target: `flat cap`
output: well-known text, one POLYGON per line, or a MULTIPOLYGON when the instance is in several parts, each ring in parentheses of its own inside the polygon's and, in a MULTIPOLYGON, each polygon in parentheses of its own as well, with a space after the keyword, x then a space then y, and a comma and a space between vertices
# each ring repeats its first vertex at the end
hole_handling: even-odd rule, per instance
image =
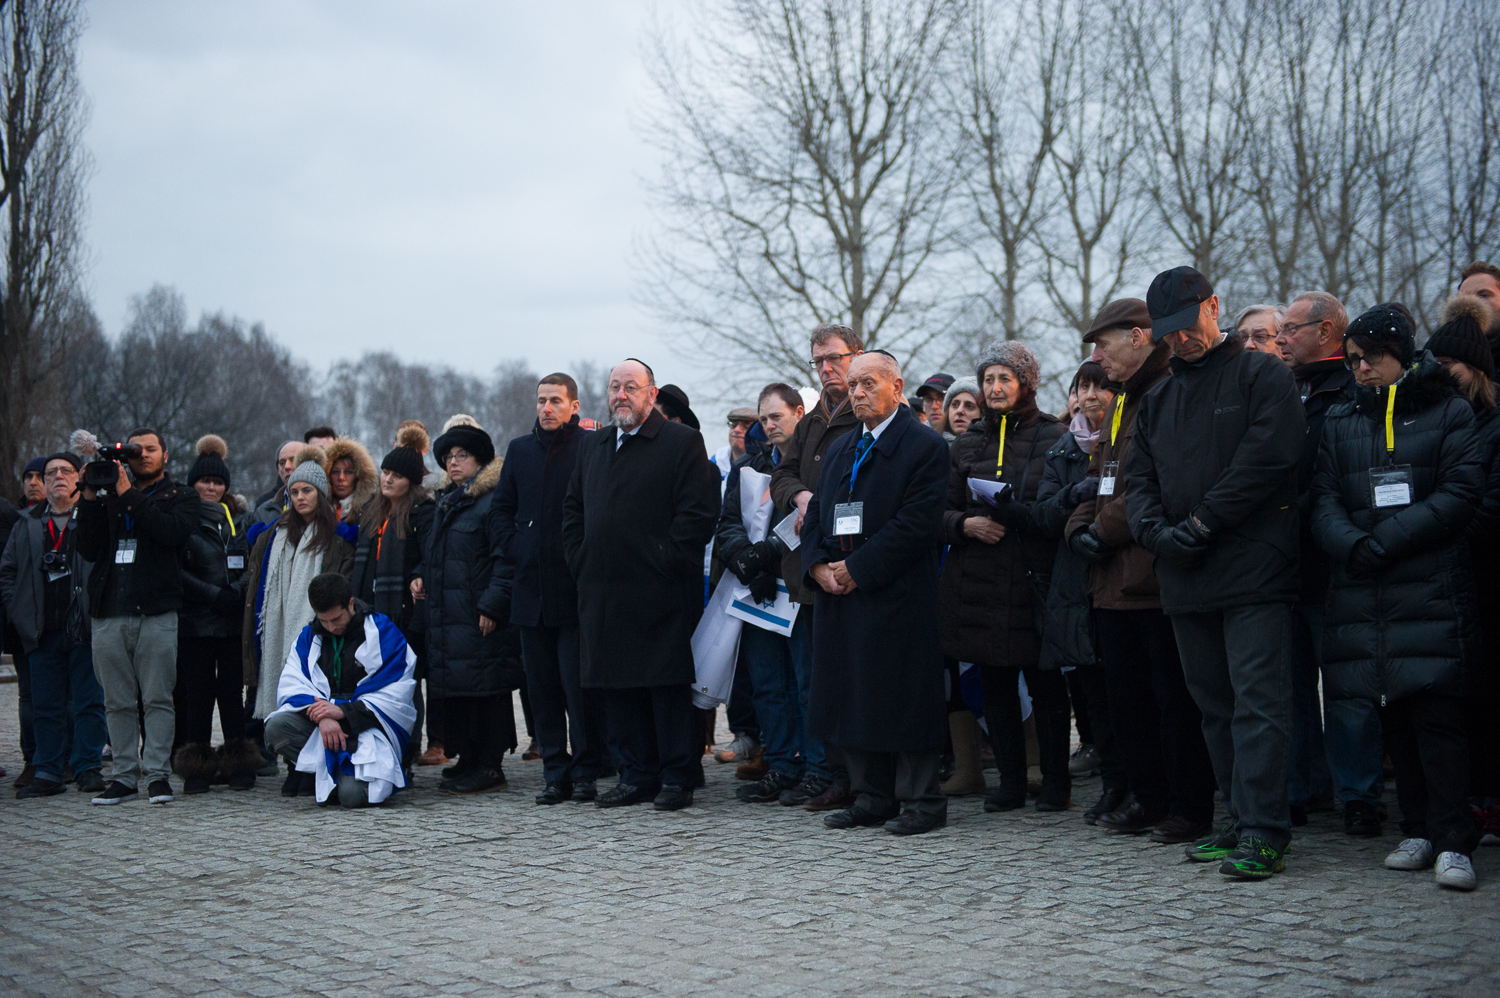
POLYGON ((759 418, 757 410, 750 407, 738 407, 730 411, 727 415, 727 422, 731 425, 742 422, 747 423, 757 423, 759 418))
POLYGON ((1097 313, 1089 328, 1082 338, 1083 343, 1095 343, 1097 334, 1105 330, 1139 328, 1150 331, 1152 327, 1150 312, 1145 301, 1135 298, 1121 298, 1108 303, 1097 313))

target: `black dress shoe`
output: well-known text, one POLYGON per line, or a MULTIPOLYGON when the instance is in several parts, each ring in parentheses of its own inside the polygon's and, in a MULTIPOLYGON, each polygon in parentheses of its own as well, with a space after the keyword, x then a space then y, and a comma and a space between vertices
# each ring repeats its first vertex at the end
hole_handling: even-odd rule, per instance
POLYGON ((1059 799, 1054 799, 1044 796, 1037 801, 1036 810, 1039 812, 1059 812, 1071 809, 1071 798, 1067 797, 1059 799))
POLYGON ((445 792, 456 795, 471 795, 503 791, 508 788, 508 782, 501 768, 481 767, 466 775, 456 778, 447 786, 442 788, 445 792))
POLYGON ((663 785, 659 793, 653 800, 653 808, 660 811, 676 811, 692 806, 693 802, 693 791, 689 788, 677 785, 663 785))
POLYGON ((1144 806, 1137 801, 1133 801, 1124 809, 1102 815, 1097 819, 1097 826, 1113 832, 1125 834, 1135 834, 1151 831, 1165 816, 1151 816, 1144 806))
POLYGON ((983 806, 984 811, 994 813, 1019 809, 1024 807, 1026 802, 1024 794, 1017 796, 1002 788, 998 787, 986 796, 983 806))
POLYGON ((1214 830, 1210 822, 1196 823, 1179 815, 1170 814, 1155 827, 1150 836, 1150 841, 1167 844, 1180 844, 1193 843, 1206 837, 1214 830))
POLYGON ((587 802, 595 800, 598 795, 595 781, 591 779, 575 781, 571 799, 578 802, 587 802))
POLYGON ((657 796, 657 787, 643 787, 621 782, 610 790, 598 796, 594 803, 601 808, 608 808, 633 805, 650 802, 657 796))
POLYGON ((919 834, 946 827, 946 813, 941 814, 907 809, 895 818, 885 822, 885 829, 892 834, 903 835, 919 834))
POLYGON ((1128 793, 1125 789, 1117 787, 1105 789, 1098 802, 1084 813, 1084 822, 1089 825, 1095 825, 1101 815, 1117 811, 1125 807, 1127 803, 1128 793))
POLYGON ((880 815, 870 812, 856 804, 845 809, 827 814, 824 818, 825 826, 832 829, 846 829, 860 827, 876 827, 885 825, 888 821, 893 819, 896 815, 880 815))
POLYGON ((1382 831, 1381 815, 1374 805, 1362 800, 1355 799, 1344 803, 1343 816, 1344 831, 1347 835, 1359 837, 1375 837, 1380 835, 1382 831))
POLYGON ((559 782, 553 782, 547 784, 543 792, 535 797, 535 803, 539 805, 556 805, 571 799, 573 794, 573 788, 570 784, 559 782))

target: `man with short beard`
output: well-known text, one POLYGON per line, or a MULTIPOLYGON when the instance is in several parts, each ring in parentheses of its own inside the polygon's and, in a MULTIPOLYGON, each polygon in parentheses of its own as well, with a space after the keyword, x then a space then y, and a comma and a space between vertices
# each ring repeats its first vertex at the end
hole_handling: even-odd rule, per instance
POLYGON ((669 421, 652 407, 658 391, 652 370, 632 357, 612 369, 606 398, 616 425, 593 434, 580 445, 577 462, 565 499, 562 525, 564 554, 577 584, 582 688, 602 690, 610 741, 622 759, 620 784, 595 799, 598 807, 615 807, 652 801, 658 811, 691 807, 701 747, 691 687, 695 677, 691 638, 703 611, 702 552, 712 536, 719 507, 719 477, 708 457, 700 434, 686 425, 669 421))

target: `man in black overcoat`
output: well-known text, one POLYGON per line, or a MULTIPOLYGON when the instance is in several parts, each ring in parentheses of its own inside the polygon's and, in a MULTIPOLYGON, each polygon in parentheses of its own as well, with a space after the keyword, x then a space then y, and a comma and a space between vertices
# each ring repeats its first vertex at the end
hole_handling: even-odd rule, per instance
POLYGON ((947 798, 939 790, 939 771, 947 727, 939 617, 938 580, 942 513, 946 503, 949 451, 940 434, 921 424, 902 402, 904 386, 899 366, 889 354, 877 350, 855 357, 848 372, 852 409, 863 426, 837 440, 828 451, 804 521, 801 546, 805 583, 816 590, 813 625, 813 668, 807 724, 809 734, 839 747, 847 758, 855 804, 824 817, 831 829, 883 825, 896 835, 926 832, 946 825, 947 798))
POLYGON ((582 687, 602 690, 609 739, 623 761, 620 784, 597 798, 596 806, 612 807, 651 801, 661 811, 690 806, 702 745, 690 689, 695 673, 690 641, 703 610, 703 550, 712 536, 719 508, 719 478, 698 431, 666 419, 653 408, 657 390, 650 367, 631 358, 611 371, 607 400, 616 425, 589 435, 582 445, 564 504, 563 527, 564 553, 578 587, 582 687))

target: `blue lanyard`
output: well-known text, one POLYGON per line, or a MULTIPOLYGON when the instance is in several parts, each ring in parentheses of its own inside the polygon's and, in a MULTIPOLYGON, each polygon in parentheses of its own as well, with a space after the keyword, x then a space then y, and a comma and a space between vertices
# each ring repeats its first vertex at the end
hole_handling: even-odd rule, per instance
POLYGON ((856 458, 851 468, 850 494, 851 500, 858 472, 861 466, 868 458, 874 450, 876 441, 872 439, 872 445, 856 458))

